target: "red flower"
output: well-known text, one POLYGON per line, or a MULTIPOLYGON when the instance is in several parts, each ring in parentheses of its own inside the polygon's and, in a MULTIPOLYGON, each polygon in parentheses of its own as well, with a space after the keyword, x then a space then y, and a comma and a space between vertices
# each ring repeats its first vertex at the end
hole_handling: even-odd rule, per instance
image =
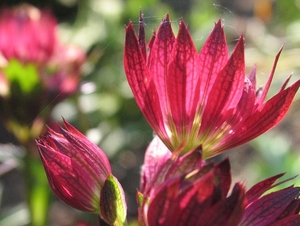
POLYGON ((75 92, 78 84, 79 70, 85 59, 85 55, 80 48, 72 46, 65 46, 60 43, 58 39, 56 30, 57 22, 53 15, 48 11, 39 9, 27 4, 23 4, 13 8, 5 8, 1 9, 0 20, 0 67, 6 67, 10 60, 17 60, 23 64, 34 64, 37 68, 40 74, 41 79, 47 89, 51 92, 61 93, 65 96, 75 92))
MULTIPOLYGON (((276 186, 274 182, 284 174, 280 174, 267 179, 255 185, 246 192, 243 184, 239 183, 235 184, 231 192, 229 192, 231 184, 231 177, 229 160, 227 159, 216 165, 212 163, 207 164, 201 160, 201 150, 194 150, 180 157, 175 153, 172 154, 162 142, 156 137, 147 149, 145 159, 145 164, 142 171, 142 180, 141 191, 138 195, 139 206, 139 225, 155 226, 162 225, 183 225, 187 226, 191 225, 212 226, 244 226, 257 225, 261 226, 280 225, 296 225, 300 224, 300 215, 298 214, 300 209, 300 188, 292 186, 266 195, 262 195, 270 189, 276 186)), ((179 148, 176 152, 180 152, 179 148)))
POLYGON ((58 38, 56 29, 57 23, 53 15, 48 11, 39 9, 27 4, 22 4, 12 8, 1 8, 0 13, 0 110, 3 114, 0 116, 6 122, 12 119, 19 124, 31 124, 34 120, 42 115, 47 116, 54 105, 71 95, 75 93, 78 88, 80 77, 80 69, 85 60, 85 53, 79 48, 61 44, 58 38), (40 114, 42 110, 44 113, 40 114))
POLYGON ((175 39, 168 14, 158 29, 157 33, 154 33, 148 45, 150 52, 146 53, 145 35, 143 19, 141 15, 138 38, 135 34, 132 22, 126 28, 126 34, 124 58, 124 67, 128 81, 138 105, 155 132, 170 150, 174 151, 180 144, 184 143, 184 153, 201 145, 203 149, 203 158, 207 158, 244 143, 256 137, 270 129, 279 123, 287 112, 295 94, 300 86, 300 80, 286 88, 288 79, 277 94, 267 101, 265 101, 274 73, 280 51, 277 56, 271 73, 264 89, 257 96, 255 76, 255 68, 251 71, 249 76, 245 78, 244 51, 243 37, 241 36, 233 52, 229 58, 224 32, 219 19, 212 32, 199 53, 197 52, 188 30, 184 22, 180 22, 178 35, 175 39))
POLYGON ((115 222, 121 223, 125 221, 126 215, 126 204, 122 187, 117 180, 112 174, 110 164, 105 154, 101 149, 91 142, 81 133, 64 120, 65 129, 61 128, 61 133, 54 132, 53 130, 49 129, 48 135, 36 141, 39 151, 48 179, 50 185, 54 193, 63 201, 74 208, 84 211, 99 214, 109 225, 115 225, 115 222))
POLYGON ((36 62, 43 63, 49 60, 53 53, 58 42, 56 35, 56 28, 57 22, 50 12, 46 11, 42 11, 34 7, 27 4, 23 4, 13 8, 2 8, 0 16, 0 50, 2 55, 7 59, 13 59, 11 58, 19 59, 23 62, 36 62))

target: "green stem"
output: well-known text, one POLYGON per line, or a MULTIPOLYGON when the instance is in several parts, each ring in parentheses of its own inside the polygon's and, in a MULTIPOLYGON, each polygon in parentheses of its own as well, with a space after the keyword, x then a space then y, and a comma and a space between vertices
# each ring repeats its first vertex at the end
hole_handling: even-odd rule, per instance
POLYGON ((30 217, 30 226, 42 226, 46 225, 48 213, 50 197, 50 190, 46 176, 44 172, 43 166, 41 160, 33 152, 33 150, 27 150, 26 155, 24 159, 24 167, 25 177, 26 191, 27 201, 30 217))

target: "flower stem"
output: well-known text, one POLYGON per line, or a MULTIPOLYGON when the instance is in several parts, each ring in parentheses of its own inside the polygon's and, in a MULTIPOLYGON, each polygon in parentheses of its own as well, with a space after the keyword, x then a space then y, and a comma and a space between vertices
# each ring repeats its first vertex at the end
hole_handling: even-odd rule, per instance
POLYGON ((30 221, 32 226, 42 226, 46 225, 47 218, 49 206, 50 190, 47 179, 44 172, 43 166, 40 160, 37 156, 33 155, 33 150, 28 150, 28 148, 24 160, 25 183, 26 187, 27 203, 29 211, 30 217, 30 221))

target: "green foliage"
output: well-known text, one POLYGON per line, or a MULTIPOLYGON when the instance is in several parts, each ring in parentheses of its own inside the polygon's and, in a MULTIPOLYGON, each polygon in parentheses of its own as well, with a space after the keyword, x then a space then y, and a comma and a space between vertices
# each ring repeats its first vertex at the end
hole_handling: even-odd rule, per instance
POLYGON ((15 84, 20 88, 20 94, 27 94, 33 91, 33 90, 40 82, 40 81, 36 65, 27 63, 26 65, 19 61, 15 59, 11 59, 8 63, 3 69, 3 71, 6 77, 10 83, 15 84))
POLYGON ((299 1, 295 0, 286 0, 284 1, 276 1, 275 6, 274 13, 273 11, 274 15, 275 22, 280 24, 283 25, 287 25, 291 23, 300 19, 300 5, 299 1))

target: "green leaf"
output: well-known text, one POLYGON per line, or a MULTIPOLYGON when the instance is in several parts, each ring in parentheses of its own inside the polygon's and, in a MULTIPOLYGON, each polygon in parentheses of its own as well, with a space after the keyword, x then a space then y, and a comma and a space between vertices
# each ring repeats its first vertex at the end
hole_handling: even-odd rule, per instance
POLYGON ((16 83, 21 90, 21 93, 27 94, 31 92, 35 87, 37 85, 40 83, 40 79, 38 73, 37 66, 31 63, 24 64, 15 59, 11 59, 8 63, 8 64, 3 70, 4 73, 10 83, 16 83))

